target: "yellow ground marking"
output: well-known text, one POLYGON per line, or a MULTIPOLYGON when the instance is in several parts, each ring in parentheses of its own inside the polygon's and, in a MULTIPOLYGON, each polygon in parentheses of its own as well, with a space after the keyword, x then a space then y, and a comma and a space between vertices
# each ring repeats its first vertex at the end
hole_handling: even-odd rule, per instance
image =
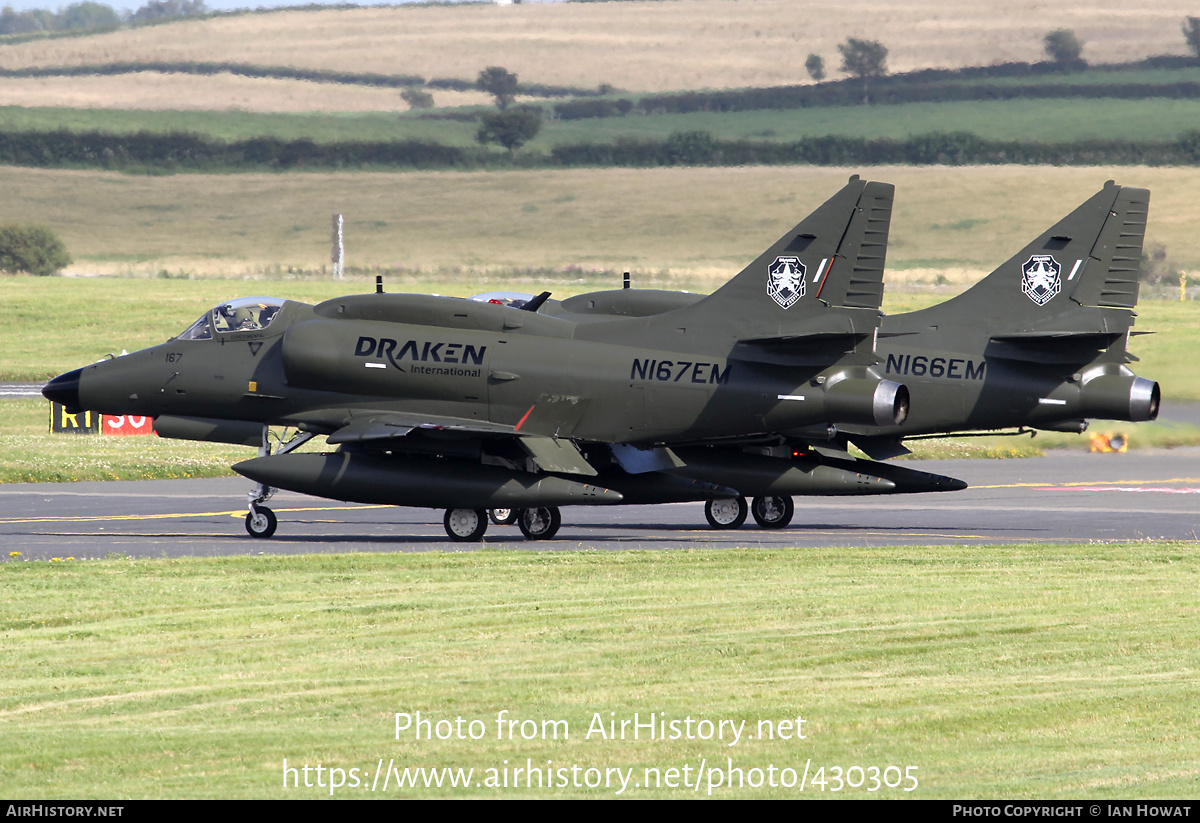
POLYGON ((1106 485, 1119 486, 1117 485, 1133 486, 1176 483, 1200 483, 1200 478, 1193 478, 1190 477, 1154 480, 1102 480, 1076 481, 1063 483, 1059 482, 1024 483, 989 485, 972 485, 968 488, 975 489, 1029 488, 1068 487, 1106 485))
MULTIPOLYGON (((70 522, 75 523, 84 522, 132 520, 144 520, 228 516, 236 518, 244 517, 249 511, 243 510, 190 513, 173 513, 138 515, 61 516, 57 517, 17 518, 0 518, 0 523, 70 522)), ((381 505, 370 506, 364 505, 350 505, 346 506, 312 507, 280 509, 273 509, 278 512, 335 511, 357 509, 377 509, 394 507, 381 505)))

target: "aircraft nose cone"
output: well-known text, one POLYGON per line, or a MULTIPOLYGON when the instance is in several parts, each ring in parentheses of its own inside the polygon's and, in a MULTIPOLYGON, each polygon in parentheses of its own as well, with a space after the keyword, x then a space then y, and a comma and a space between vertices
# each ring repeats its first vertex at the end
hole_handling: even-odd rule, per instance
POLYGON ((43 396, 52 401, 61 404, 70 413, 77 413, 83 411, 80 403, 79 390, 82 368, 60 375, 49 382, 42 389, 43 396))

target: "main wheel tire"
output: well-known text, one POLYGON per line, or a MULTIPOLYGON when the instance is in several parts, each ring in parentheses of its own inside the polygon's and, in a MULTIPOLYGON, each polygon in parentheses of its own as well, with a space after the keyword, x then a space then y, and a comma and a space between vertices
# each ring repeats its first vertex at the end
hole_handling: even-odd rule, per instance
POLYGON ((487 511, 490 522, 496 525, 511 525, 516 522, 518 515, 518 510, 510 508, 494 508, 487 511))
POLYGON ((752 515, 759 526, 765 529, 781 529, 786 527, 792 520, 794 513, 794 503, 792 497, 784 495, 769 495, 754 498, 751 510, 752 515))
POLYGON ((711 526, 716 529, 736 529, 742 526, 748 515, 748 506, 745 498, 740 496, 735 499, 712 500, 705 503, 705 516, 711 526))
POLYGON ((252 537, 264 539, 269 538, 275 533, 278 523, 277 518, 270 508, 260 506, 250 510, 245 519, 245 526, 247 531, 252 537))
POLYGON ((561 516, 558 508, 553 506, 522 509, 518 511, 517 523, 523 535, 529 540, 549 539, 553 538, 561 526, 561 516))
POLYGON ((486 511, 481 509, 457 508, 446 510, 444 521, 445 530, 450 538, 459 542, 477 542, 481 540, 488 526, 488 519, 486 511))

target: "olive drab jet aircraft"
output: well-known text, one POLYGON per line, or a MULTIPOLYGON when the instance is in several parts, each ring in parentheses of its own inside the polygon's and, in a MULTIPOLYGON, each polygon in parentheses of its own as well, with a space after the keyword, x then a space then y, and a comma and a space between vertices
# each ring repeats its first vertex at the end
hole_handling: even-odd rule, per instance
POLYGON ((1104 188, 974 286, 958 296, 931 308, 883 318, 878 334, 877 351, 884 375, 910 386, 914 412, 897 426, 844 426, 841 431, 868 454, 879 457, 903 451, 901 438, 926 434, 1021 427, 1082 433, 1089 418, 1142 422, 1156 419, 1161 395, 1158 383, 1135 375, 1127 365, 1137 359, 1126 351, 1136 316, 1142 248, 1148 213, 1149 191, 1107 182, 1104 188))
POLYGON ((792 517, 791 494, 858 494, 963 488, 961 481, 836 454, 829 458, 799 445, 809 433, 821 440, 848 426, 890 432, 906 422, 910 396, 902 380, 882 377, 874 350, 893 187, 856 178, 710 297, 598 294, 551 302, 547 292, 525 301, 468 299, 381 292, 337 298, 315 305, 269 298, 245 298, 218 305, 165 344, 106 360, 60 375, 44 387, 45 396, 72 409, 153 416, 161 436, 257 445, 260 455, 233 468, 258 484, 250 496, 246 528, 255 537, 270 537, 278 522, 264 503, 277 487, 345 501, 445 509, 444 526, 453 540, 480 540, 488 525, 486 509, 513 509, 527 538, 551 538, 561 524, 559 505, 704 501, 710 523, 728 528, 746 520, 746 494, 755 496, 753 515, 765 526, 781 527, 792 517), (323 434, 326 452, 297 451, 300 445, 323 434), (272 446, 273 426, 298 433, 272 446))
MULTIPOLYGON (((1161 394, 1157 383, 1135 375, 1127 365, 1137 359, 1127 352, 1138 296, 1141 254, 1148 213, 1149 191, 1108 182, 1105 187, 964 294, 929 309, 882 318, 874 348, 883 374, 908 386, 913 410, 902 423, 890 426, 843 425, 823 444, 814 432, 779 432, 793 448, 817 447, 829 455, 851 443, 878 460, 908 452, 901 442, 906 437, 1015 428, 1083 432, 1090 417, 1142 423, 1157 418, 1161 394)), ((618 292, 610 292, 607 301, 587 296, 588 304, 614 314, 627 311, 618 292)), ((689 305, 699 298, 681 292, 654 295, 658 305, 689 305)), ((879 472, 878 464, 858 462, 870 472, 879 472)), ((567 308, 582 298, 572 298, 561 304, 567 308)))

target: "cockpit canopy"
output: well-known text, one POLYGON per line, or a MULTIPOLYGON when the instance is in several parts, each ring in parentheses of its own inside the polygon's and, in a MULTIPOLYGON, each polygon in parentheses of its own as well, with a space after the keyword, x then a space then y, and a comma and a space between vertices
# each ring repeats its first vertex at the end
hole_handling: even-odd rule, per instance
POLYGON ((265 297, 248 297, 220 304, 204 314, 176 339, 185 340, 200 340, 212 338, 214 329, 219 333, 263 330, 268 327, 284 303, 282 299, 265 297))

